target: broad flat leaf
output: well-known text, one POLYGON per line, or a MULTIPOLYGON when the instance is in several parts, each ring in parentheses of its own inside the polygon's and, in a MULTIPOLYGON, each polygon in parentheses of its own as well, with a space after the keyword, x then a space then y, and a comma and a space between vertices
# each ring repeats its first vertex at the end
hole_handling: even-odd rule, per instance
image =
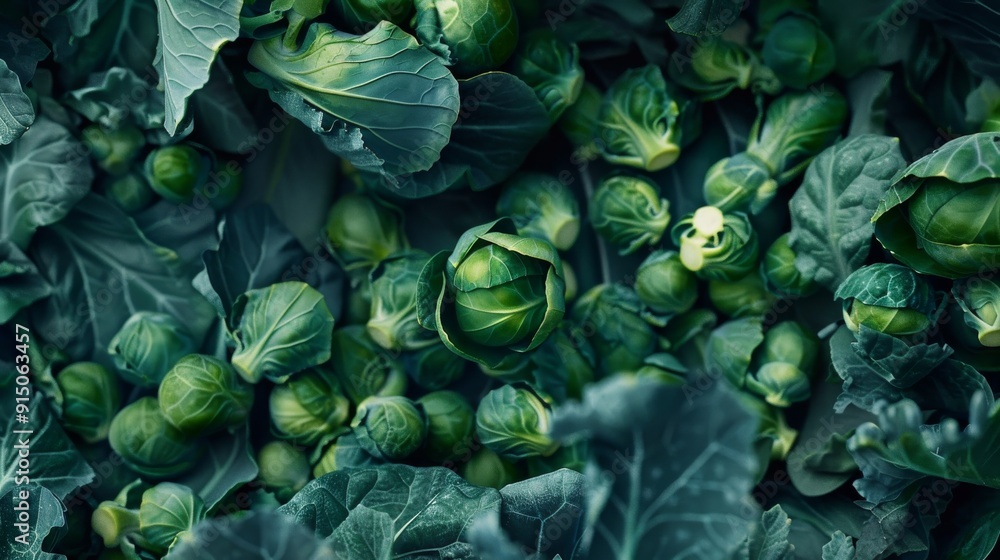
POLYGON ((24 92, 18 75, 10 69, 5 61, 0 58, 0 144, 9 144, 21 136, 34 121, 35 117, 34 109, 29 98, 24 92))
POLYGON ((174 252, 151 243, 128 217, 107 200, 90 194, 76 206, 63 222, 40 231, 29 255, 38 267, 41 274, 53 287, 53 295, 40 305, 32 308, 32 316, 40 335, 76 360, 93 360, 112 366, 106 349, 112 338, 131 315, 142 310, 165 312, 174 315, 200 341, 214 318, 211 307, 190 285, 190 280, 181 273, 179 259, 174 252))
POLYGON ((832 292, 852 272, 863 264, 869 252, 874 228, 870 221, 879 203, 887 191, 892 178, 905 164, 896 139, 884 136, 862 135, 838 143, 822 152, 809 166, 802 184, 789 203, 792 221, 790 243, 796 254, 796 267, 832 292))
POLYGON ((915 558, 929 558, 928 553, 931 547, 930 531, 940 524, 940 516, 951 501, 953 483, 929 479, 920 484, 916 484, 906 489, 902 495, 890 501, 878 504, 861 501, 855 503, 871 514, 864 524, 855 544, 855 557, 860 560, 907 557, 907 553, 914 553, 915 558))
POLYGON ((519 546, 512 542, 501 526, 499 516, 496 512, 490 512, 477 517, 467 530, 463 539, 470 544, 476 557, 482 560, 525 560, 526 556, 519 546))
POLYGON ((160 77, 165 97, 165 113, 164 128, 173 136, 184 119, 189 97, 208 82, 211 67, 219 51, 225 43, 235 40, 239 35, 239 16, 244 0, 156 0, 158 16, 159 40, 154 64, 160 77))
POLYGON ((832 536, 830 542, 823 546, 822 553, 822 560, 855 560, 855 549, 853 540, 842 532, 838 530, 832 536))
POLYGON ((228 518, 209 519, 201 522, 194 527, 191 534, 171 548, 163 560, 246 560, 250 558, 262 560, 340 560, 345 557, 336 556, 328 545, 304 528, 290 521, 287 517, 268 511, 253 511, 238 519, 228 518))
POLYGON ((500 523, 505 533, 514 541, 521 545, 521 551, 540 554, 545 557, 551 557, 557 554, 566 560, 577 558, 576 553, 583 535, 586 512, 586 480, 584 474, 566 469, 561 470, 508 485, 500 490, 501 502, 500 523))
POLYGON ((0 552, 0 560, 62 560, 64 556, 47 553, 42 550, 43 542, 53 529, 65 526, 64 505, 50 490, 36 483, 19 487, 0 497, 0 536, 3 540, 5 546, 0 552), (29 519, 28 530, 23 533, 18 526, 17 514, 24 512, 13 509, 27 502, 29 519), (28 493, 27 500, 21 500, 21 490, 28 493))
POLYGON ((330 137, 324 140, 328 148, 347 159, 360 170, 383 174, 387 177, 429 169, 440 157, 441 149, 447 144, 459 110, 458 84, 450 72, 436 56, 391 22, 382 22, 365 35, 357 36, 337 31, 327 24, 313 23, 305 34, 300 48, 294 51, 286 50, 280 37, 255 42, 248 55, 250 63, 264 73, 250 76, 252 82, 269 90, 273 99, 319 134, 330 137))
POLYGON ((941 552, 940 557, 949 560, 984 560, 990 557, 1000 538, 1000 491, 987 491, 977 488, 971 498, 961 503, 961 507, 950 509, 946 522, 952 531, 945 533, 938 542, 941 552))
POLYGON ((906 10, 913 11, 912 0, 817 0, 818 12, 824 30, 829 33, 835 47, 837 72, 848 78, 869 68, 890 65, 901 60, 910 54, 909 47, 919 21, 914 17, 908 17, 906 10))
POLYGON ((232 75, 221 60, 217 60, 204 87, 194 93, 191 100, 193 117, 196 123, 194 134, 207 145, 219 151, 235 153, 246 153, 251 149, 258 130, 250 113, 235 88, 232 75))
POLYGON ((940 365, 952 355, 953 351, 949 346, 936 343, 919 343, 909 344, 898 338, 861 325, 860 330, 856 335, 857 340, 852 346, 859 355, 867 360, 872 370, 894 387, 905 388, 911 387, 940 365))
POLYGON ((790 560, 792 556, 792 547, 788 540, 790 529, 791 521, 780 505, 776 505, 763 513, 760 522, 753 527, 740 557, 746 560, 790 560))
POLYGON ((352 509, 342 524, 335 529, 329 538, 334 552, 343 558, 349 558, 353 560, 391 560, 393 556, 392 550, 394 525, 393 520, 387 513, 368 508, 363 505, 359 505, 352 509))
POLYGON ((851 111, 851 117, 848 136, 852 137, 867 134, 885 134, 891 80, 893 76, 891 72, 880 69, 870 69, 849 81, 847 87, 847 95, 851 111))
POLYGON ((978 74, 991 77, 994 81, 1000 81, 1000 14, 995 3, 988 0, 925 0, 914 15, 932 22, 939 32, 951 42, 972 70, 978 74))
POLYGON ((418 557, 467 558, 471 552, 470 546, 461 540, 463 533, 476 517, 484 513, 499 511, 500 497, 496 489, 473 486, 448 469, 437 467, 420 468, 399 464, 368 468, 358 468, 332 472, 309 483, 278 511, 325 539, 331 536, 357 506, 362 506, 388 515, 393 523, 393 552, 395 558, 418 557))
POLYGON ((756 422, 722 383, 690 399, 682 388, 631 376, 617 375, 587 387, 582 403, 568 402, 553 413, 551 437, 565 441, 582 435, 590 436, 597 463, 588 468, 591 510, 588 514, 588 526, 593 519, 589 557, 619 560, 662 558, 685 560, 726 557, 747 537, 749 526, 743 499, 756 479, 758 464, 752 451, 756 422), (611 477, 602 477, 601 472, 620 473, 611 477))
POLYGON ((7 21, 1 21, 0 26, 0 58, 5 62, 9 69, 16 73, 22 85, 30 83, 34 75, 38 63, 48 57, 52 53, 44 42, 38 36, 27 37, 21 33, 21 29, 7 21))
POLYGON ((672 31, 689 35, 700 36, 707 35, 714 36, 719 35, 738 18, 745 4, 744 0, 684 0, 679 12, 666 21, 672 31))
POLYGON ((179 478, 175 481, 192 489, 201 497, 207 510, 211 509, 233 490, 255 479, 258 473, 258 468, 249 439, 248 429, 241 429, 233 433, 223 432, 211 437, 206 443, 207 452, 193 471, 179 478))
POLYGON ((706 342, 705 359, 705 369, 712 378, 724 377, 737 388, 744 387, 754 350, 763 342, 764 338, 760 317, 748 317, 729 321, 714 329, 706 342))
POLYGON ((40 276, 36 267, 19 248, 9 242, 0 242, 0 324, 8 322, 19 311, 34 302, 45 297, 51 293, 51 286, 40 276))
POLYGON ((161 96, 148 93, 156 86, 146 81, 129 68, 113 67, 104 72, 92 74, 84 87, 73 90, 66 95, 65 103, 88 119, 115 131, 125 122, 132 123, 144 130, 158 129, 164 123, 164 102, 161 96), (140 97, 134 92, 147 92, 140 97), (128 99, 129 103, 123 103, 122 99, 128 99))
POLYGON ((37 228, 55 223, 64 218, 74 205, 88 193, 93 176, 89 161, 80 143, 76 141, 68 130, 48 119, 41 118, 14 143, 0 148, 0 193, 3 197, 0 215, 0 241, 10 241, 22 249, 26 249, 37 228))
POLYGON ((215 249, 218 245, 218 233, 216 225, 216 211, 203 199, 199 199, 197 194, 195 201, 190 204, 177 205, 163 200, 131 217, 146 238, 155 244, 174 251, 178 256, 186 276, 193 276, 202 270, 201 257, 206 250, 215 249))

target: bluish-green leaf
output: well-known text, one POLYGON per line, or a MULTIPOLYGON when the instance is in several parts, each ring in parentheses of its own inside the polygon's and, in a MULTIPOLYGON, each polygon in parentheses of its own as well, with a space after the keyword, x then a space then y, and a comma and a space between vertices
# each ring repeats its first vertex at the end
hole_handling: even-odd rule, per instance
POLYGON ((65 526, 64 505, 50 490, 37 484, 29 484, 12 490, 0 498, 0 538, 5 545, 0 552, 0 560, 60 560, 65 557, 43 551, 43 542, 53 529, 65 526), (19 528, 20 521, 17 516, 25 512, 23 507, 26 503, 28 507, 27 512, 30 521, 19 528), (21 491, 27 492, 27 499, 22 500, 21 491))
POLYGON ((163 559, 168 560, 248 560, 252 558, 262 560, 340 560, 347 557, 336 556, 332 549, 309 531, 283 516, 267 511, 253 511, 238 519, 226 517, 205 520, 194 527, 192 532, 174 546, 163 559))
POLYGON ((698 36, 715 36, 719 35, 738 18, 745 4, 743 0, 684 0, 678 13, 666 21, 671 30, 677 33, 698 36))
POLYGON ((535 477, 505 486, 500 491, 502 501, 500 519, 504 532, 513 540, 521 545, 522 551, 536 553, 544 557, 558 555, 567 560, 577 558, 577 550, 583 537, 586 512, 586 480, 583 474, 567 469, 561 469, 552 473, 535 477))
POLYGON ((838 530, 832 536, 830 542, 823 546, 822 553, 822 560, 854 560, 855 556, 855 549, 853 540, 842 532, 838 530))
POLYGON ((45 297, 51 293, 51 286, 40 276, 36 267, 19 248, 9 242, 0 242, 0 324, 8 322, 19 311, 34 302, 45 297))
POLYGON ((164 118, 163 97, 147 93, 154 87, 128 68, 114 67, 106 71, 91 75, 86 85, 67 94, 65 103, 88 119, 112 130, 116 130, 125 122, 133 123, 142 129, 149 130, 163 126, 164 118), (135 92, 144 92, 148 94, 140 96, 135 92), (130 99, 129 103, 123 103, 122 99, 130 99))
POLYGON ((788 540, 792 521, 779 505, 776 505, 764 512, 758 524, 755 524, 739 557, 745 560, 791 560, 793 548, 788 540))
POLYGON ((29 98, 24 92, 18 75, 10 69, 5 61, 0 58, 0 144, 4 145, 9 144, 22 135, 33 122, 35 118, 34 109, 29 98))
POLYGON ((201 497, 207 510, 211 510, 233 490, 254 480, 258 473, 258 467, 249 439, 248 428, 242 428, 233 433, 223 432, 212 436, 206 443, 207 452, 193 470, 175 481, 192 489, 201 497))
POLYGON ((334 530, 329 539, 335 552, 342 558, 349 558, 353 560, 391 560, 393 556, 392 550, 394 526, 392 518, 387 513, 369 508, 363 505, 359 505, 352 509, 343 523, 334 530))

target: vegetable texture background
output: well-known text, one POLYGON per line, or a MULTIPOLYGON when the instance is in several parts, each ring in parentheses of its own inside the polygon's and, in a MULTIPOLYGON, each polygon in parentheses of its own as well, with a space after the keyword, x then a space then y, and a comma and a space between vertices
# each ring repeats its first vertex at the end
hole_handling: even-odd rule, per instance
POLYGON ((0 560, 254 560, 986 560, 1000 538, 1000 133, 1000 2, 993 0, 28 0, 0 2, 0 560))

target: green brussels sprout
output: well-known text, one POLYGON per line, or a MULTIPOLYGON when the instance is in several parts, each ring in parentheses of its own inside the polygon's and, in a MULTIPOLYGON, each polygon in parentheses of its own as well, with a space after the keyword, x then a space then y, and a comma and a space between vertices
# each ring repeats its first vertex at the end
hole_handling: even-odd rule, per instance
POLYGON ((686 377, 690 370, 679 360, 673 355, 663 352, 659 352, 648 356, 644 360, 643 366, 638 369, 633 375, 637 378, 645 378, 652 379, 660 383, 679 386, 684 385, 687 381, 686 377))
POLYGON ((673 315, 686 312, 693 306, 698 296, 698 284, 697 277, 683 265, 677 253, 673 251, 654 251, 637 268, 634 288, 639 299, 654 312, 673 315))
POLYGON ((571 143, 578 147, 585 148, 594 148, 594 142, 597 136, 598 125, 603 98, 603 93, 595 86, 588 82, 584 82, 576 102, 568 107, 558 121, 557 125, 571 143))
POLYGON ((106 177, 103 183, 104 192, 108 199, 128 214, 134 214, 148 207, 152 202, 155 195, 140 173, 127 172, 121 175, 110 175, 106 177))
POLYGON ((499 68, 512 54, 517 46, 519 26, 516 14, 510 0, 415 0, 416 14, 414 30, 420 43, 446 60, 453 66, 455 74, 467 77, 499 68))
POLYGON ((451 391, 436 391, 423 396, 417 401, 424 409, 427 419, 427 434, 423 447, 424 454, 431 460, 438 462, 453 461, 463 456, 471 446, 475 435, 475 412, 467 400, 458 393, 451 391))
POLYGON ((269 404, 270 417, 277 436, 303 445, 314 445, 324 437, 335 432, 348 421, 350 410, 350 401, 343 395, 339 383, 333 373, 319 368, 314 368, 298 374, 285 383, 274 387, 270 393, 269 404))
POLYGON ((135 480, 123 489, 114 499, 101 502, 94 510, 91 516, 90 528, 98 536, 107 549, 114 549, 121 552, 121 548, 132 548, 136 545, 149 547, 140 531, 139 508, 141 504, 141 494, 149 486, 140 480, 135 480))
POLYGON ((413 0, 341 0, 330 3, 334 13, 346 26, 340 29, 349 30, 354 34, 361 35, 381 21, 389 21, 399 26, 405 26, 409 21, 414 11, 413 0))
POLYGON ((760 396, 773 406, 785 408, 794 403, 809 399, 813 370, 819 347, 819 340, 814 334, 795 321, 784 321, 775 325, 765 332, 763 342, 754 352, 751 364, 751 371, 746 378, 746 390, 760 396))
POLYGON ((273 441, 264 445, 258 453, 257 460, 259 467, 259 478, 266 488, 273 493, 280 502, 286 502, 307 484, 310 478, 311 469, 305 453, 298 448, 284 441, 273 441))
POLYGON ((1000 208, 1000 133, 978 133, 952 140, 934 152, 918 160, 899 173, 872 218, 877 239, 899 261, 918 272, 954 279, 976 275, 996 268, 1000 262, 1000 221, 995 218, 1000 208))
POLYGON ((584 72, 579 60, 580 56, 578 45, 565 42, 548 29, 536 29, 523 38, 521 47, 512 62, 513 73, 531 87, 548 112, 551 122, 557 121, 567 108, 576 102, 581 92, 584 81, 584 72))
POLYGON ((605 375, 633 372, 642 367, 644 358, 653 352, 657 343, 657 337, 649 323, 640 316, 643 305, 634 291, 620 284, 602 284, 590 289, 579 298, 571 312, 571 319, 575 325, 574 336, 588 338, 597 357, 598 370, 605 375))
POLYGON ((56 377, 56 382, 63 396, 61 423, 64 429, 80 436, 85 442, 92 443, 107 439, 111 421, 120 408, 121 400, 117 377, 107 369, 99 364, 91 362, 79 362, 66 367, 56 377))
POLYGON ((664 328, 664 338, 673 356, 683 365, 690 370, 703 367, 707 345, 711 333, 718 323, 718 318, 715 312, 707 308, 695 307, 687 312, 673 317, 664 328))
POLYGON ((229 364, 212 356, 192 354, 179 360, 165 376, 158 390, 158 399, 164 418, 180 432, 190 437, 194 437, 236 427, 245 422, 253 403, 254 396, 252 386, 243 381, 229 364))
POLYGON ((418 319, 425 328, 437 330, 442 342, 458 355, 493 369, 502 369, 516 363, 520 354, 537 348, 558 325, 564 314, 565 287, 559 255, 553 246, 544 240, 518 236, 513 222, 509 219, 502 219, 472 228, 464 233, 451 254, 440 253, 434 256, 421 273, 418 289, 418 319))
POLYGON ((683 218, 672 230, 673 241, 680 247, 680 259, 684 266, 704 279, 732 282, 745 276, 756 267, 759 253, 759 246, 756 232, 745 214, 739 212, 726 214, 714 206, 704 206, 683 218))
POLYGON ((154 387, 158 385, 172 366, 184 356, 195 351, 197 345, 193 336, 174 316, 165 313, 141 311, 134 314, 129 318, 110 342, 108 352, 116 365, 119 375, 127 382, 140 387, 154 387))
POLYGON ((984 278, 969 278, 955 282, 952 292, 963 313, 962 317, 965 324, 976 331, 978 342, 982 345, 988 347, 1000 347, 1000 286, 992 280, 984 278))
POLYGON ((679 158, 681 147, 694 138, 684 138, 690 132, 683 126, 689 117, 688 112, 696 114, 696 107, 683 99, 669 88, 658 66, 649 65, 641 68, 627 70, 612 84, 605 94, 599 115, 597 135, 601 153, 609 163, 628 166, 652 172, 661 170, 673 164, 679 158))
POLYGON ((174 477, 188 472, 199 460, 203 451, 202 445, 185 436, 168 422, 161 411, 158 401, 153 397, 144 397, 121 409, 111 422, 108 438, 111 447, 124 461, 128 466, 140 474, 153 479, 160 479, 174 477))
POLYGON ((354 418, 351 423, 353 432, 362 448, 376 458, 395 461, 406 458, 420 448, 428 434, 428 419, 421 405, 401 396, 370 397, 359 404, 354 418))
POLYGON ((658 244, 670 221, 669 202, 660 196, 656 185, 645 179, 631 176, 617 175, 603 179, 589 201, 589 216, 594 229, 604 238, 620 248, 619 253, 623 255, 634 253, 644 246, 658 244))
POLYGON ((487 447, 483 447, 474 453, 469 460, 461 465, 459 470, 462 477, 474 485, 499 489, 507 485, 518 481, 521 477, 521 473, 516 465, 500 456, 487 447))
POLYGON ((834 295, 836 300, 842 300, 844 319, 848 328, 857 333, 862 326, 887 334, 901 336, 916 334, 924 331, 932 325, 937 306, 934 294, 929 284, 911 269, 897 264, 877 263, 859 269, 850 274, 840 285, 834 295))
POLYGON ((370 298, 370 309, 369 318, 366 324, 367 332, 376 343, 388 350, 415 350, 429 346, 438 342, 438 338, 434 333, 423 328, 417 321, 416 296, 419 275, 431 256, 422 251, 409 251, 382 260, 372 271, 369 276, 370 298))
POLYGON ((508 217, 513 220, 519 235, 546 240, 559 250, 565 251, 571 248, 578 236, 580 229, 580 214, 578 202, 570 189, 554 177, 542 173, 522 172, 508 180, 500 195, 496 209, 498 215, 508 217))
POLYGON ((116 130, 107 129, 99 125, 94 124, 82 129, 82 142, 89 151, 90 155, 101 169, 113 175, 121 175, 126 173, 146 143, 145 137, 140 129, 130 124, 125 124, 116 130))
POLYGON ((723 314, 733 318, 745 317, 755 315, 760 316, 765 314, 771 309, 775 302, 775 298, 766 288, 760 277, 756 274, 749 274, 732 282, 713 280, 708 282, 708 290, 709 298, 715 308, 723 314))
POLYGON ((432 391, 443 389, 458 380, 464 373, 467 362, 439 342, 432 346, 403 355, 403 363, 407 373, 420 387, 432 391))
POLYGON ((721 38, 712 38, 693 44, 688 57, 680 52, 674 55, 668 69, 672 81, 695 93, 699 99, 706 101, 721 99, 736 89, 751 90, 757 93, 775 94, 780 90, 781 85, 770 69, 762 65, 756 54, 741 44, 721 38))
POLYGON ((340 258, 344 260, 348 268, 370 268, 388 256, 408 247, 402 225, 402 216, 398 209, 372 196, 355 193, 342 195, 330 209, 326 224, 326 232, 330 245, 340 258))
POLYGON ((139 527, 148 549, 159 554, 167 552, 176 541, 183 540, 196 524, 207 517, 207 510, 202 499, 188 487, 179 484, 163 482, 143 492, 139 512, 139 527))
POLYGON ((717 207, 724 212, 741 210, 747 208, 754 213, 760 212, 774 196, 778 189, 778 183, 773 179, 767 166, 755 157, 745 152, 741 152, 731 157, 723 159, 710 167, 706 175, 703 189, 706 202, 710 205, 717 207))
POLYGON ((146 158, 144 169, 145 177, 152 190, 168 201, 179 204, 192 202, 196 190, 201 189, 207 180, 211 168, 210 161, 194 147, 186 144, 177 144, 154 149, 146 158))
POLYGON ((803 274, 795 265, 796 255, 790 244, 790 234, 786 233, 777 238, 765 253, 762 265, 762 270, 768 289, 773 293, 780 296, 792 296, 796 297, 809 295, 816 290, 817 285, 813 278, 803 274))
POLYGON ((510 460, 517 460, 531 457, 552 455, 560 445, 548 436, 551 414, 550 405, 531 388, 525 384, 516 385, 506 385, 491 391, 480 401, 476 414, 476 431, 481 442, 503 458, 510 460))
POLYGON ((369 397, 376 396, 396 396, 405 394, 407 386, 407 377, 400 361, 386 352, 371 339, 364 327, 354 325, 334 330, 331 341, 331 359, 327 364, 340 384, 340 388, 353 404, 357 405, 369 397))
POLYGON ((816 8, 814 0, 769 0, 764 2, 760 2, 756 10, 757 36, 758 42, 762 42, 771 31, 776 22, 781 18, 791 12, 809 13, 816 8))
POLYGON ((768 34, 762 48, 762 57, 764 62, 774 73, 782 83, 794 88, 804 89, 810 85, 821 80, 832 72, 836 65, 835 49, 832 41, 820 27, 815 18, 799 13, 791 13, 779 19, 768 34))

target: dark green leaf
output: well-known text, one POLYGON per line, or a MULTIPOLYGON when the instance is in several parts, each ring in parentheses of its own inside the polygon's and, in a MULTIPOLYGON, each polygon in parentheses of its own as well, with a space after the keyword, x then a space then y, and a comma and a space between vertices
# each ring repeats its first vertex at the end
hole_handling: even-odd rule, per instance
POLYGON ((393 556, 392 550, 394 529, 393 520, 387 513, 369 508, 361 504, 351 510, 344 522, 333 531, 329 538, 333 549, 340 557, 355 560, 391 560, 393 556))
POLYGON ((0 497, 0 536, 5 544, 0 556, 4 560, 61 560, 64 556, 51 554, 42 550, 43 543, 50 532, 57 528, 65 526, 64 505, 50 490, 36 483, 19 487, 0 497), (25 512, 24 507, 26 503, 29 523, 21 523, 17 516, 25 512), (26 497, 21 492, 27 492, 26 497))
POLYGON ((271 512, 255 511, 235 521, 231 518, 222 518, 205 520, 195 526, 190 535, 174 546, 164 558, 168 560, 248 560, 252 558, 259 560, 339 560, 330 547, 309 531, 292 522, 288 518, 271 512))
POLYGON ((210 510, 236 488, 254 480, 258 473, 258 468, 249 439, 248 429, 239 429, 235 433, 223 432, 213 436, 206 442, 207 451, 193 471, 179 478, 175 481, 194 490, 203 500, 206 510, 210 510))
POLYGON ((764 512, 759 523, 755 524, 752 529, 740 557, 746 560, 791 560, 793 548, 788 541, 791 521, 780 505, 776 505, 770 509, 764 512))
POLYGON ((194 134, 207 145, 219 151, 235 153, 244 153, 250 150, 258 131, 251 115, 235 88, 232 75, 222 61, 218 60, 211 71, 208 81, 203 88, 194 93, 191 100, 193 117, 196 123, 194 134))
POLYGON ((925 0, 920 6, 916 15, 933 23, 940 33, 952 42, 973 71, 978 74, 991 77, 994 81, 1000 81, 1000 15, 995 4, 987 0, 925 0))
POLYGON ((8 241, 0 243, 0 324, 5 323, 15 316, 17 312, 34 302, 45 297, 51 293, 51 286, 40 276, 36 267, 17 246, 8 241))
POLYGON ((24 92, 18 75, 10 68, 4 60, 0 59, 0 144, 4 145, 9 144, 21 136, 34 121, 35 117, 34 109, 29 98, 24 92))
POLYGON ((113 67, 104 72, 92 74, 84 87, 68 92, 65 103, 91 121, 116 131, 123 123, 133 123, 140 128, 146 130, 158 129, 164 123, 164 105, 162 96, 151 94, 155 84, 151 85, 132 70, 120 67, 113 67), (122 103, 123 98, 130 102, 122 103))
POLYGON ((712 36, 719 35, 738 18, 745 4, 742 0, 684 0, 679 12, 666 21, 673 32, 701 36, 707 35, 712 36))
POLYGON ((500 522, 506 534, 521 546, 522 551, 538 554, 547 558, 557 554, 568 560, 575 558, 583 533, 586 511, 586 481, 584 475, 568 469, 561 469, 555 472, 505 486, 500 491, 502 501, 501 505, 500 522))
POLYGON ((853 540, 842 532, 838 530, 832 536, 830 542, 823 546, 822 553, 822 560, 855 560, 855 549, 853 540))

